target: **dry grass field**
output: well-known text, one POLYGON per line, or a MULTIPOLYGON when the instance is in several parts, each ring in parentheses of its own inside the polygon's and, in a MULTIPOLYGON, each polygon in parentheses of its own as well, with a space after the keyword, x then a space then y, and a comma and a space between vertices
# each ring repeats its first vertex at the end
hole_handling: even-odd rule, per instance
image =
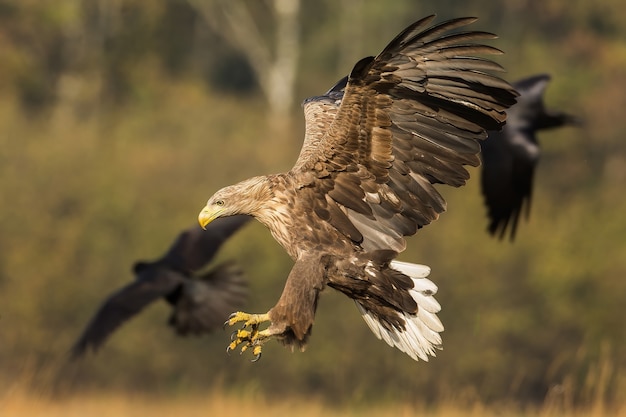
POLYGON ((332 417, 336 416, 383 417, 423 416, 432 417, 508 417, 565 417, 615 417, 626 416, 626 406, 608 408, 601 404, 596 404, 586 408, 575 409, 547 404, 537 409, 521 409, 516 406, 486 406, 479 403, 474 404, 442 403, 432 406, 425 406, 418 403, 412 404, 355 404, 338 406, 326 404, 322 399, 303 396, 298 398, 270 399, 258 394, 240 394, 228 393, 217 390, 204 394, 167 395, 163 396, 139 394, 115 393, 98 393, 64 396, 60 398, 52 398, 46 395, 29 392, 20 388, 15 388, 3 393, 0 397, 0 417, 77 417, 92 416, 107 417, 140 416, 161 417, 177 415, 187 417, 235 415, 239 417, 255 417, 296 415, 300 417, 332 417))

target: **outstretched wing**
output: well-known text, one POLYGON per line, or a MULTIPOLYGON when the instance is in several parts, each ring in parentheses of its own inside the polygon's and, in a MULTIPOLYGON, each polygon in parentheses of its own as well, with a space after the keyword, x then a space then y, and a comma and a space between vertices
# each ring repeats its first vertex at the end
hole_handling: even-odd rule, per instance
POLYGON ((144 269, 137 280, 111 294, 101 306, 88 324, 80 337, 71 350, 71 358, 76 359, 84 355, 88 350, 97 351, 110 335, 123 323, 137 314, 152 302, 171 293, 184 282, 184 278, 180 273, 155 266, 144 269))
POLYGON ((544 95, 552 76, 545 74, 537 74, 514 82, 513 85, 520 95, 517 100, 517 102, 508 113, 507 124, 512 117, 516 123, 518 119, 524 123, 528 123, 538 115, 545 112, 544 99, 544 95))
POLYGON ((301 169, 300 163, 305 163, 316 150, 329 127, 333 122, 339 109, 345 90, 348 78, 347 76, 340 80, 322 96, 316 96, 308 98, 303 102, 303 108, 306 122, 305 137, 298 161, 292 170, 297 170, 301 169))
MULTIPOLYGON (((390 249, 400 253, 405 247, 404 237, 414 234, 418 229, 436 219, 445 209, 445 202, 433 186, 436 182, 460 187, 470 177, 463 165, 478 166, 479 140, 486 138, 486 130, 499 129, 506 119, 505 109, 515 102, 516 92, 509 84, 488 72, 503 70, 497 63, 473 55, 502 53, 493 47, 472 43, 477 40, 495 38, 492 34, 481 32, 457 32, 458 28, 474 22, 474 18, 455 19, 427 28, 434 15, 413 24, 399 35, 376 57, 362 59, 352 70, 337 115, 314 150, 303 150, 292 172, 305 192, 316 193, 314 213, 367 250, 390 249)), ((307 126, 316 123, 316 118, 307 117, 307 126)))
POLYGON ((160 262, 174 270, 189 272, 194 272, 199 270, 210 262, 222 244, 252 218, 250 216, 240 215, 219 219, 209 225, 206 231, 196 225, 182 232, 171 246, 160 262))
POLYGON ((232 262, 226 262, 217 266, 204 275, 195 279, 189 280, 183 285, 169 322, 176 330, 178 334, 183 335, 193 334, 198 335, 210 332, 224 324, 230 314, 243 306, 247 298, 248 288, 244 273, 240 266, 232 262))

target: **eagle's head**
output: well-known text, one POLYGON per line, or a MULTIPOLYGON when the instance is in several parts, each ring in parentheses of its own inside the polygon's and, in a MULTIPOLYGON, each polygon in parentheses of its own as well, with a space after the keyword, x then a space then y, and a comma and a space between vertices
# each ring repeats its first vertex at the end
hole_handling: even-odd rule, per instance
POLYGON ((225 187, 215 193, 208 201, 206 205, 199 214, 198 219, 200 225, 203 229, 214 220, 220 217, 225 217, 240 214, 250 215, 254 216, 266 201, 270 198, 271 190, 267 177, 254 177, 233 185, 225 187))

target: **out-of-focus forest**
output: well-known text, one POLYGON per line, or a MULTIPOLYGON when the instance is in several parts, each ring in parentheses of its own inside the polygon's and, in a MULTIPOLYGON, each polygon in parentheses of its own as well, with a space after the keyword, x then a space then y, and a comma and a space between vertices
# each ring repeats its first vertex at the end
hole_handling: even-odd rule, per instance
MULTIPOLYGON (((214 388, 322 398, 326 401, 471 401, 570 405, 622 401, 626 386, 626 143, 626 11, 621 0, 412 1, 340 0, 305 1, 213 0, 60 0, 50 1, 0 0, 0 390, 20 382, 34 389, 54 392, 113 391, 186 393, 214 388), (130 268, 134 260, 160 257, 181 229, 191 226, 207 198, 220 187, 254 175, 287 170, 295 160, 304 134, 300 100, 326 91, 361 57, 375 54, 409 23, 434 12, 439 20, 469 15, 481 18, 472 28, 498 33, 499 39, 491 43, 506 52, 496 60, 506 68, 508 81, 543 72, 553 75, 545 104, 583 117, 586 125, 539 134, 543 148, 529 222, 522 222, 515 242, 497 241, 486 234, 487 219, 480 194, 478 168, 466 188, 440 190, 448 202, 448 212, 410 239, 401 259, 431 265, 431 278, 438 286, 445 349, 428 363, 415 361, 373 337, 351 301, 329 289, 323 293, 308 351, 292 353, 273 341, 265 347, 262 360, 252 365, 247 356, 225 355, 230 330, 199 338, 178 338, 165 324, 169 311, 166 303, 157 303, 117 331, 99 353, 77 363, 68 362, 67 352, 104 297, 133 278, 130 268)), ((277 301, 292 262, 259 223, 250 224, 225 245, 217 258, 240 261, 250 279, 251 296, 245 311, 264 312, 277 301)))

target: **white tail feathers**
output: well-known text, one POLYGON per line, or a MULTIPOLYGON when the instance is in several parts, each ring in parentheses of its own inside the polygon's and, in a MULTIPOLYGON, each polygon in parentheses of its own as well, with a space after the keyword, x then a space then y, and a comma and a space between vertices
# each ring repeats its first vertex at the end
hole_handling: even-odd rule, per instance
MULTIPOLYGON (((427 265, 416 264, 394 260, 390 264, 393 268, 399 271, 412 278, 423 278, 427 277, 430 273, 431 269, 427 265)), ((434 291, 436 292, 437 288, 429 279, 424 281, 428 283, 434 287, 434 291)))
POLYGON ((406 353, 415 360, 421 359, 428 362, 428 356, 435 356, 435 350, 441 348, 442 340, 439 334, 444 328, 436 313, 440 311, 441 307, 434 297, 437 291, 437 286, 427 278, 431 270, 428 266, 397 261, 392 261, 390 266, 413 279, 414 287, 408 291, 419 307, 416 315, 404 312, 399 312, 405 322, 405 329, 388 329, 380 323, 376 317, 364 308, 357 302, 357 306, 362 316, 374 334, 391 346, 397 348, 401 351, 406 353))

